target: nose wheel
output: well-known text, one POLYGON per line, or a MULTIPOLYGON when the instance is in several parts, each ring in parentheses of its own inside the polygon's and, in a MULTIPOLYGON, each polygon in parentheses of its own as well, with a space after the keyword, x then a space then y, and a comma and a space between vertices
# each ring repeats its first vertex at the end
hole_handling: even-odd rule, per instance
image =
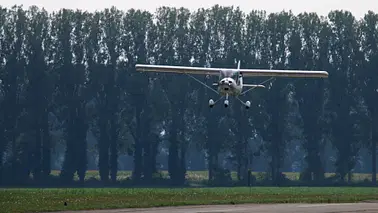
POLYGON ((226 95, 224 103, 225 108, 227 108, 229 105, 229 100, 228 99, 229 95, 227 92, 226 95))
POLYGON ((224 105, 226 109, 229 105, 229 100, 226 99, 224 102, 224 105))

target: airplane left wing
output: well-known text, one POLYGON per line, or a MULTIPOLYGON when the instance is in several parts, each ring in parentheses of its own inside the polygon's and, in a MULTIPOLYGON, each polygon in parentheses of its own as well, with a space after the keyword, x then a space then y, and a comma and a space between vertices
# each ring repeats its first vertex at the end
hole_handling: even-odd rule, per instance
POLYGON ((165 72, 169 73, 190 74, 211 75, 219 75, 220 69, 218 68, 195 67, 183 66, 178 66, 158 65, 138 64, 136 64, 136 70, 140 72, 165 72))
POLYGON ((266 76, 271 77, 296 77, 315 78, 328 78, 328 72, 324 71, 320 71, 300 70, 279 70, 259 69, 240 69, 240 73, 245 77, 262 77, 266 76))

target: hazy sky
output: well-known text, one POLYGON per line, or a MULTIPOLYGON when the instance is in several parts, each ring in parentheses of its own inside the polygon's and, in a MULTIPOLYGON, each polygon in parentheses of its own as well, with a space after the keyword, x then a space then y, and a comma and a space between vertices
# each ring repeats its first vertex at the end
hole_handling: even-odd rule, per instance
POLYGON ((90 0, 11 0, 0 0, 0 5, 3 6, 9 7, 15 4, 19 5, 23 5, 27 7, 31 5, 36 5, 40 7, 44 7, 47 10, 58 10, 61 8, 67 8, 74 9, 78 8, 91 11, 96 10, 100 10, 107 7, 115 6, 120 9, 127 9, 132 8, 149 10, 149 11, 154 12, 157 7, 162 6, 186 7, 191 10, 194 10, 200 7, 210 7, 215 4, 226 6, 234 5, 235 6, 239 6, 242 10, 247 12, 254 9, 262 9, 268 12, 278 12, 284 10, 292 10, 292 12, 296 14, 303 11, 312 12, 317 12, 318 14, 325 15, 331 10, 336 9, 342 9, 351 11, 357 18, 361 17, 369 10, 376 12, 378 11, 378 4, 377 0, 205 0, 200 1, 194 0, 186 0, 182 1, 174 0, 159 0, 155 1, 151 0, 133 0, 129 1, 125 0, 104 0, 102 1, 90 0))

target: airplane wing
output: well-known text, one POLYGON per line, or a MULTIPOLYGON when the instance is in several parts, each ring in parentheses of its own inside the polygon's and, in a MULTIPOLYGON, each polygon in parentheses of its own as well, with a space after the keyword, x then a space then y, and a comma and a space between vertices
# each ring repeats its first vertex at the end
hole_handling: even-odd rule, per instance
POLYGON ((189 74, 212 75, 216 75, 218 76, 221 70, 225 70, 239 71, 245 77, 262 77, 266 76, 271 77, 292 77, 327 78, 329 74, 325 71, 295 70, 280 70, 258 69, 241 69, 219 68, 193 67, 185 66, 158 65, 140 64, 136 64, 136 70, 140 72, 165 72, 170 73, 189 74))
POLYGON ((279 70, 259 69, 240 69, 240 73, 245 77, 261 77, 265 76, 272 77, 299 77, 318 78, 328 78, 328 72, 324 71, 320 71, 300 70, 279 70))
POLYGON ((220 69, 218 68, 195 67, 183 66, 178 66, 158 65, 138 64, 136 64, 136 70, 140 72, 165 72, 169 73, 190 74, 211 75, 219 75, 220 69))

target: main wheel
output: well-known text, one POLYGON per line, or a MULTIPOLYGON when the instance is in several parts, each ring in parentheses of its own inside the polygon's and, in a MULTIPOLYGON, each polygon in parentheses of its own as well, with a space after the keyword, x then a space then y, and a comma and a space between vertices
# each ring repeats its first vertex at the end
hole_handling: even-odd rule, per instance
POLYGON ((251 105, 250 101, 246 101, 245 105, 247 110, 248 109, 249 109, 251 105))
POLYGON ((212 108, 213 107, 215 103, 214 103, 213 99, 210 99, 209 102, 209 107, 212 108))

